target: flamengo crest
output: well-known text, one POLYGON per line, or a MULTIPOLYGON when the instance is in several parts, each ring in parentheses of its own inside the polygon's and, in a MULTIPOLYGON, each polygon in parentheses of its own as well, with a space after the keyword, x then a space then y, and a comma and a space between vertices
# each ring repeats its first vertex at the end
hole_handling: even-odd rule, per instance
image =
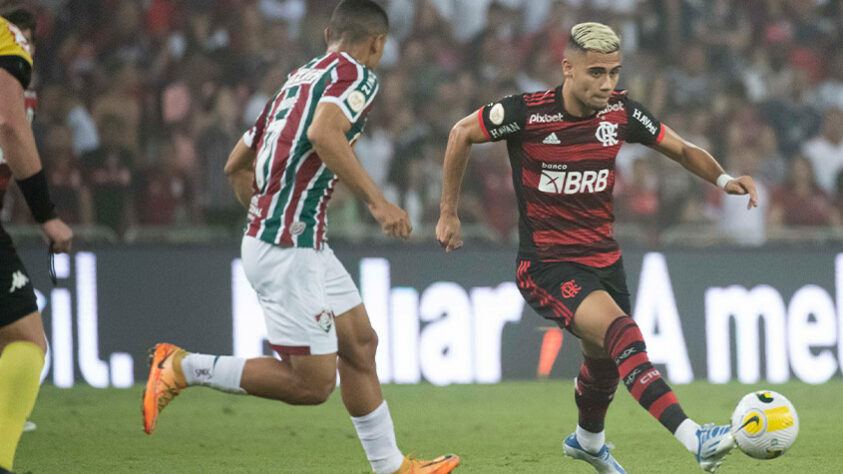
POLYGON ((595 134, 596 138, 601 142, 604 147, 617 145, 619 143, 617 134, 618 124, 605 121, 600 122, 595 134))

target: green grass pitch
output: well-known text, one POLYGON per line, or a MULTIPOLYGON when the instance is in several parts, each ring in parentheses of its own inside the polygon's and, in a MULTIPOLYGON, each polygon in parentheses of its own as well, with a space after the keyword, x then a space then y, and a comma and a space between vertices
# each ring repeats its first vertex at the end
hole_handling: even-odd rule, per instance
MULTIPOLYGON (((140 386, 130 390, 102 390, 81 386, 67 390, 43 386, 32 419, 39 425, 36 431, 23 434, 15 465, 17 473, 140 473, 153 472, 192 473, 230 472, 257 473, 360 473, 371 472, 337 390, 324 406, 296 407, 250 397, 226 395, 204 388, 188 389, 165 410, 153 435, 148 436, 141 431, 140 386)), ((458 453, 463 461, 456 473, 590 473, 590 466, 562 456, 561 441, 575 428, 576 418, 572 381, 548 381, 438 387, 428 385, 383 387, 396 425, 399 446, 406 452, 414 451, 424 458, 448 452, 458 453)), ((715 385, 699 382, 674 388, 688 415, 700 422, 716 421, 724 424, 742 395, 756 389, 769 388, 785 394, 796 405, 800 420, 800 434, 793 448, 781 458, 758 462, 734 450, 719 473, 843 473, 843 381, 836 380, 817 387, 795 382, 775 386, 715 385)), ((692 456, 621 388, 607 418, 607 438, 616 445, 614 455, 630 473, 701 473, 692 456)))

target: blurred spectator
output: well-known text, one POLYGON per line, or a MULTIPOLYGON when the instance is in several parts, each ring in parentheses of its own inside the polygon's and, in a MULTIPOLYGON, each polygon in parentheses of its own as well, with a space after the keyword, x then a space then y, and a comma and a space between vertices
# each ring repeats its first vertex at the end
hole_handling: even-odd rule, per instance
MULTIPOLYGON (((239 109, 233 92, 230 88, 224 87, 218 91, 205 127, 199 132, 196 144, 196 151, 201 163, 199 184, 201 188, 201 206, 206 224, 221 225, 228 227, 235 227, 243 221, 243 212, 235 197, 225 174, 222 172, 231 150, 242 134, 239 109)), ((171 156, 168 160, 175 160, 175 156, 171 156)), ((169 151, 174 155, 175 149, 169 151)))
POLYGON ((70 224, 87 223, 92 222, 90 196, 85 187, 82 174, 77 157, 73 154, 71 134, 66 127, 59 125, 53 125, 48 131, 42 151, 45 159, 47 177, 51 197, 56 205, 56 212, 61 219, 70 224))
POLYGON ((843 50, 838 49, 828 67, 828 77, 817 87, 815 103, 820 108, 836 108, 843 111, 843 50))
POLYGON ((700 106, 711 99, 714 86, 714 82, 708 70, 705 48, 700 44, 691 44, 686 47, 678 59, 679 67, 671 67, 667 74, 668 89, 667 87, 668 104, 675 107, 700 106))
POLYGON ((106 24, 98 43, 101 59, 114 60, 124 63, 146 64, 151 54, 151 49, 148 36, 142 34, 142 6, 134 0, 118 0, 114 8, 113 15, 106 24))
POLYGON ((112 79, 113 78, 104 94, 100 95, 96 100, 93 106, 92 113, 95 122, 99 130, 104 129, 104 122, 118 117, 121 124, 120 135, 114 139, 123 147, 132 150, 138 150, 140 144, 138 132, 141 120, 141 105, 139 99, 139 82, 140 72, 133 62, 126 62, 111 66, 112 79))
POLYGON ((615 208, 616 216, 619 220, 639 224, 645 233, 648 241, 657 241, 659 210, 658 181, 651 159, 645 157, 640 157, 633 160, 631 174, 616 181, 615 195, 616 193, 615 208))
POLYGON ((158 160, 153 166, 140 176, 136 185, 139 190, 136 213, 140 224, 147 225, 168 226, 193 222, 195 214, 192 199, 190 184, 182 172, 177 169, 175 157, 175 144, 167 143, 163 147, 158 160))
POLYGON ((838 212, 841 216, 841 219, 843 219, 843 169, 838 174, 836 178, 836 183, 835 192, 832 196, 833 202, 838 212))
POLYGON ((127 127, 121 116, 103 116, 101 127, 101 147, 82 156, 82 167, 86 185, 90 191, 93 202, 93 218, 95 223, 109 227, 120 235, 132 221, 132 194, 133 172, 136 162, 134 152, 121 144, 127 127))
POLYGON ((72 135, 73 155, 80 156, 99 147, 99 134, 96 124, 85 106, 76 99, 72 98, 68 90, 62 84, 51 84, 44 87, 41 91, 39 105, 34 125, 35 133, 37 138, 51 126, 56 125, 63 125, 68 127, 72 135))
POLYGON ((797 156, 791 160, 791 167, 788 174, 788 178, 783 185, 774 191, 770 207, 769 222, 771 226, 840 226, 840 217, 830 198, 817 184, 811 163, 805 156, 797 156))
POLYGON ((810 104, 811 85, 808 72, 803 69, 796 69, 791 79, 786 95, 777 97, 763 104, 762 112, 775 130, 782 153, 789 155, 797 153, 802 143, 819 130, 820 120, 820 115, 810 104))
POLYGON ((512 172, 506 149, 502 144, 495 144, 481 150, 473 160, 470 178, 474 181, 472 185, 482 206, 481 211, 482 218, 496 234, 492 236, 493 240, 503 242, 511 242, 518 223, 518 216, 515 191, 512 180, 512 172))
POLYGON ((827 193, 834 193, 835 181, 838 174, 843 168, 843 109, 831 108, 826 111, 823 122, 821 134, 813 138, 804 144, 802 151, 808 158, 813 166, 813 173, 817 178, 818 184, 827 193))
POLYGON ((712 0, 714 1, 696 3, 700 10, 694 26, 694 35, 697 40, 708 47, 709 59, 713 67, 731 73, 737 73, 740 54, 743 53, 752 40, 752 26, 746 8, 742 3, 734 5, 728 0, 712 0))
MULTIPOLYGON (((742 245, 758 246, 763 244, 766 240, 766 218, 770 201, 767 184, 760 180, 756 180, 756 186, 758 194, 758 207, 754 209, 747 209, 748 196, 727 195, 718 190, 716 195, 720 205, 718 220, 721 230, 735 242, 742 245)), ((730 166, 727 170, 733 176, 748 175, 757 176, 761 162, 761 157, 756 149, 749 147, 742 149, 738 149, 730 158, 730 166)))

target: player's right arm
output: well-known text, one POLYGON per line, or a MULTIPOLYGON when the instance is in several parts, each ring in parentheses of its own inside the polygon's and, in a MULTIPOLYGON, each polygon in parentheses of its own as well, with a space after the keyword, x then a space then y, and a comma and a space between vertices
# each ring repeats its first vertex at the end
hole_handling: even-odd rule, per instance
POLYGON ((508 96, 496 103, 487 105, 460 120, 451 130, 445 154, 443 169, 443 187, 440 205, 440 217, 436 227, 436 238, 447 253, 462 247, 461 224, 458 216, 459 194, 467 166, 470 150, 473 144, 500 140, 515 137, 524 130, 526 119, 526 106, 522 95, 508 96))
POLYGON ((51 243, 53 250, 58 253, 69 252, 72 239, 72 231, 65 223, 56 217, 54 207, 47 190, 47 183, 38 154, 26 111, 24 100, 24 89, 21 80, 4 67, 0 67, 0 147, 4 152, 5 159, 23 194, 33 216, 51 243))
POLYGON ((471 148, 473 144, 487 142, 491 139, 483 132, 478 115, 482 113, 482 109, 463 118, 451 129, 445 153, 443 168, 443 188, 440 203, 440 217, 436 227, 436 237, 441 246, 448 252, 462 247, 463 243, 461 236, 461 225, 458 215, 459 193, 466 169, 471 148))
POLYGON ((388 202, 381 191, 355 155, 346 135, 351 127, 351 123, 345 113, 334 102, 320 102, 316 108, 313 121, 307 131, 307 136, 313 147, 326 166, 346 184, 356 196, 366 202, 371 213, 381 226, 382 230, 386 235, 407 240, 413 230, 407 214, 404 210, 388 202))

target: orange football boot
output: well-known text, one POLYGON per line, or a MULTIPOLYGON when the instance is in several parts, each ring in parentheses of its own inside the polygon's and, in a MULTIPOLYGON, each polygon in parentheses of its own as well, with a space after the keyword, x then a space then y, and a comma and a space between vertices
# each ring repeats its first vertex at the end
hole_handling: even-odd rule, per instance
POLYGON ((447 454, 432 460, 421 460, 413 459, 409 456, 405 456, 401 466, 394 474, 447 474, 454 470, 458 465, 460 461, 459 455, 451 454, 447 454))
POLYGON ((181 361, 188 352, 172 344, 166 343, 160 343, 150 350, 150 374, 143 395, 142 407, 144 430, 149 435, 155 429, 159 414, 187 385, 181 366, 181 361))

